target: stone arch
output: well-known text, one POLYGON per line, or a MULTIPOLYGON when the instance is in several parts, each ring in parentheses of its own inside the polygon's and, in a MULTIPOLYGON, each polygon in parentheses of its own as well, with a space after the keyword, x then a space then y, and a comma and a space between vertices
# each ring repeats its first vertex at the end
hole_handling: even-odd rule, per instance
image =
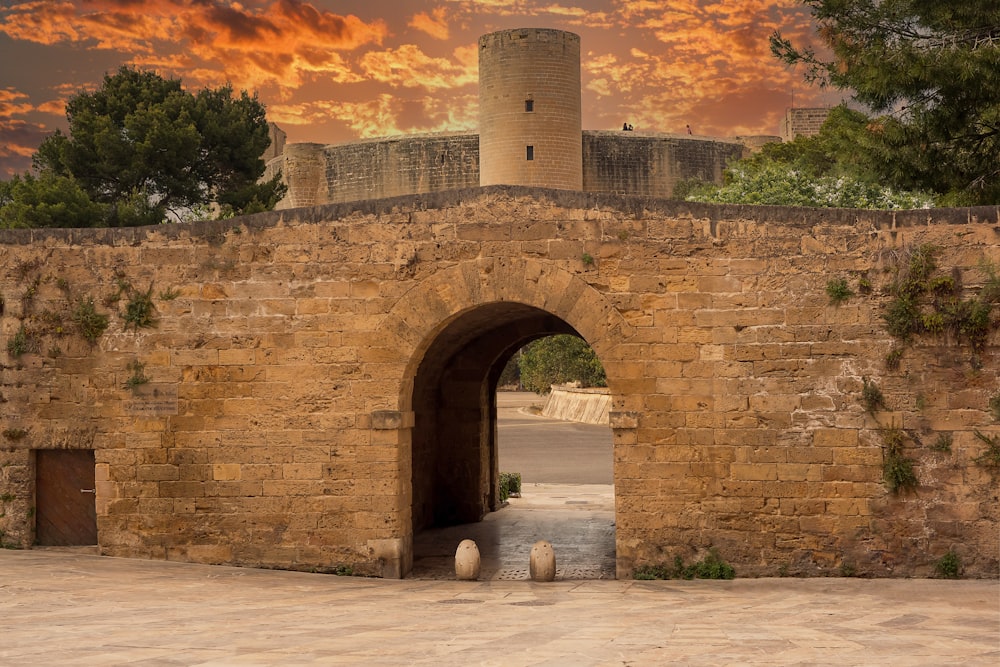
MULTIPOLYGON (((383 343, 408 361, 405 377, 411 378, 435 336, 464 311, 492 302, 518 303, 534 307, 564 320, 586 340, 602 359, 611 355, 611 348, 631 338, 632 328, 610 300, 578 276, 551 263, 529 258, 494 257, 472 260, 435 273, 404 294, 389 312, 379 328, 383 343)), ((403 387, 399 405, 399 410, 407 410, 407 387, 403 387)))
MULTIPOLYGON (((479 521, 487 512, 497 509, 497 449, 495 389, 499 375, 510 356, 530 340, 558 333, 578 335, 588 341, 603 361, 613 361, 615 347, 629 338, 632 329, 610 301, 584 280, 552 264, 525 258, 484 258, 460 264, 430 276, 401 298, 380 326, 381 344, 396 351, 395 357, 405 364, 396 411, 373 416, 374 441, 396 444, 399 449, 400 507, 403 523, 411 529, 401 537, 404 552, 401 575, 412 567, 412 537, 421 528, 479 521)), ((609 385, 614 393, 615 377, 609 366, 609 385)))

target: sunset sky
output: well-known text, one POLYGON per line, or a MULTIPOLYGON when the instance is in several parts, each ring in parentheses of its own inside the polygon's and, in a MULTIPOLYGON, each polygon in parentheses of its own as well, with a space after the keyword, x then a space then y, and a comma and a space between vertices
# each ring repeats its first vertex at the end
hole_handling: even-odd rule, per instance
POLYGON ((477 121, 477 39, 481 34, 505 28, 544 27, 568 30, 581 35, 584 129, 617 129, 627 120, 638 130, 682 132, 688 123, 699 135, 777 134, 783 113, 788 106, 824 106, 840 100, 802 83, 801 72, 789 70, 770 55, 767 38, 777 28, 798 43, 813 38, 808 13, 796 0, 301 0, 76 0, 1 0, 0 5, 0 178, 27 168, 42 136, 65 125, 64 103, 72 94, 99 86, 103 75, 126 63, 178 78, 191 90, 231 83, 235 88, 256 91, 272 119, 288 133, 289 142, 339 143, 357 138, 408 133, 475 129, 477 121))

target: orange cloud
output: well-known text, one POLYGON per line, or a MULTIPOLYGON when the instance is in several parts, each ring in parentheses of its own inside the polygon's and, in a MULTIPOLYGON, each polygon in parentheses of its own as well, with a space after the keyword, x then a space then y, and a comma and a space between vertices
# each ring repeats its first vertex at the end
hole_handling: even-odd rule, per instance
POLYGON ((46 44, 77 44, 89 49, 117 51, 132 57, 135 64, 145 66, 180 67, 185 75, 190 69, 201 69, 207 84, 231 81, 239 88, 301 85, 306 76, 319 75, 337 81, 357 80, 358 76, 338 52, 354 50, 366 44, 380 44, 389 32, 383 20, 366 22, 353 15, 343 16, 322 10, 303 0, 273 0, 258 8, 198 0, 91 0, 85 3, 32 1, 17 3, 0 11, 0 32, 15 40, 46 44))
POLYGON ((0 117, 9 117, 24 114, 34 109, 26 94, 9 87, 4 89, 0 89, 0 117))
POLYGON ((446 59, 428 57, 417 45, 405 44, 396 49, 368 52, 361 58, 361 66, 368 78, 395 86, 411 87, 423 87, 431 90, 447 88, 454 88, 476 83, 478 79, 478 69, 464 64, 456 65, 446 59))
POLYGON ((449 27, 446 18, 446 9, 443 7, 437 7, 430 12, 432 13, 421 12, 413 16, 408 25, 436 39, 445 40, 449 39, 449 27))

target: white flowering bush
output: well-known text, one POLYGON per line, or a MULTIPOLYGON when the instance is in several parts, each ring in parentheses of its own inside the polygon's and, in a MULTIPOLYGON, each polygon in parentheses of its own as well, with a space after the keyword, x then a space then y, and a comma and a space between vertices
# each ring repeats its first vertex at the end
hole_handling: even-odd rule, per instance
POLYGON ((726 170, 724 185, 703 184, 692 189, 684 198, 688 201, 719 203, 872 209, 910 209, 929 208, 935 205, 933 197, 925 193, 901 191, 848 174, 831 175, 817 175, 794 164, 757 158, 737 162, 726 170))

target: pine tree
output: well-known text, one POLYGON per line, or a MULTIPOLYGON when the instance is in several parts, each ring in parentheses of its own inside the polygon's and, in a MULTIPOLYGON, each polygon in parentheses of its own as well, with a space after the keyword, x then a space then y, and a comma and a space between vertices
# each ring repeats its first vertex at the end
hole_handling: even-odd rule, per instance
POLYGON ((771 38, 772 53, 789 64, 806 66, 806 80, 852 92, 853 98, 872 112, 872 118, 859 138, 856 158, 863 169, 874 171, 898 188, 930 191, 943 195, 945 204, 987 204, 1000 202, 1000 2, 989 0, 802 0, 812 11, 823 48, 797 47, 777 32, 771 38))

